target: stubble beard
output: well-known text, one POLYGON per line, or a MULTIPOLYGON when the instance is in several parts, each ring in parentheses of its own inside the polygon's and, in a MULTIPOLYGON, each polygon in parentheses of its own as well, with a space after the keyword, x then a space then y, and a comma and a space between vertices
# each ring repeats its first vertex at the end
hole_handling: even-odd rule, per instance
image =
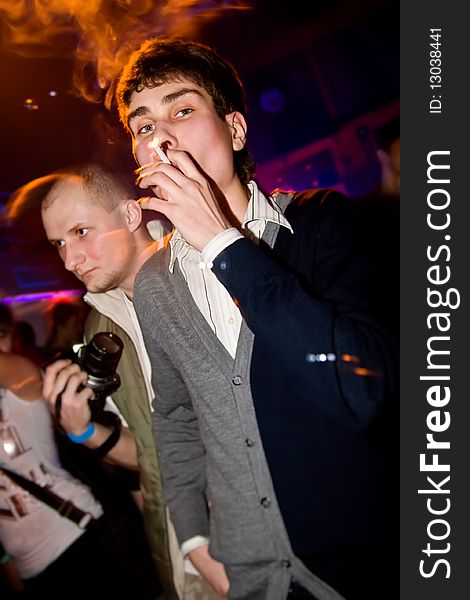
POLYGON ((119 287, 122 281, 122 275, 117 271, 113 271, 104 274, 99 278, 95 280, 91 280, 89 283, 85 283, 88 292, 95 293, 103 293, 115 289, 119 287))

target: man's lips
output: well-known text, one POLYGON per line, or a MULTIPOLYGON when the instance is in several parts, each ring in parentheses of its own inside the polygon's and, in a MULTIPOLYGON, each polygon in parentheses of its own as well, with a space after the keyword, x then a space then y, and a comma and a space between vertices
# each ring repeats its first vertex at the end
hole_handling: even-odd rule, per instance
POLYGON ((96 270, 96 268, 92 268, 82 273, 77 273, 78 277, 82 280, 87 278, 90 275, 96 270))

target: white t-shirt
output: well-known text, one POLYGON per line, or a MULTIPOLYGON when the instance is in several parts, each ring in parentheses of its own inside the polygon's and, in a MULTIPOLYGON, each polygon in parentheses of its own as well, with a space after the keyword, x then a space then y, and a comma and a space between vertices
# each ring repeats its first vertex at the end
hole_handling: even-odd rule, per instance
MULTIPOLYGON (((62 498, 70 500, 79 508, 97 518, 103 514, 102 508, 87 486, 74 478, 61 467, 54 438, 50 413, 43 400, 24 401, 8 390, 0 388, 0 465, 33 480, 40 485, 45 486, 62 498)), ((61 516, 58 512, 29 493, 0 471, 0 539, 6 551, 13 557, 22 577, 29 578, 38 574, 59 557, 85 531, 69 519, 61 516)))

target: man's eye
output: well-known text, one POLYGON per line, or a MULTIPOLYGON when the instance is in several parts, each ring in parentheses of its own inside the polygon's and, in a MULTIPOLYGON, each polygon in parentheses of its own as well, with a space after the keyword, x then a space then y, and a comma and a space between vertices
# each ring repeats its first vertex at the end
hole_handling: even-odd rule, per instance
POLYGON ((64 240, 55 240, 51 242, 54 247, 59 248, 63 247, 65 244, 64 240))
POLYGON ((137 130, 137 135, 144 135, 148 133, 151 133, 154 129, 154 124, 147 124, 137 130))
POLYGON ((185 116, 192 113, 193 111, 193 109, 189 108, 184 108, 180 110, 176 113, 177 118, 179 116, 185 116))
POLYGON ((76 230, 76 232, 79 237, 83 237, 84 236, 88 233, 89 229, 90 228, 80 228, 76 230))

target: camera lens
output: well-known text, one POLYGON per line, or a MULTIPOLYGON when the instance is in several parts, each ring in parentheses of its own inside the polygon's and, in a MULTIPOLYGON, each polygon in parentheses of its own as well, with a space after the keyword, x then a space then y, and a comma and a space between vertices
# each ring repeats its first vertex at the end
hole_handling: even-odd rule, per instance
POLYGON ((98 332, 92 339, 85 349, 82 358, 83 367, 86 372, 96 377, 105 378, 114 374, 120 359, 123 348, 123 342, 117 335, 111 332, 98 332))

